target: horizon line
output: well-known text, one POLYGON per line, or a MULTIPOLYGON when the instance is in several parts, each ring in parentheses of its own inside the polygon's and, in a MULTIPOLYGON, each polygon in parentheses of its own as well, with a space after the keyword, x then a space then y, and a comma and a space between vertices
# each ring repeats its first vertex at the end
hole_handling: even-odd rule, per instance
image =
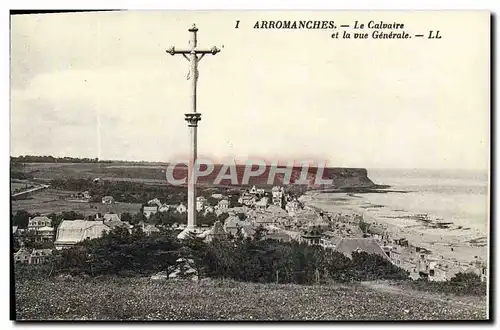
MULTIPOLYGON (((370 170, 430 170, 453 171, 474 171, 489 172, 491 168, 454 168, 432 167, 391 167, 383 166, 379 167, 363 166, 334 166, 326 164, 326 167, 349 168, 354 168, 370 170)), ((60 158, 89 159, 97 159, 97 163, 104 162, 127 163, 145 163, 170 164, 174 163, 187 165, 185 162, 177 161, 142 160, 134 160, 112 159, 101 159, 97 157, 69 156, 38 155, 34 154, 28 155, 18 155, 16 156, 10 155, 10 158, 29 157, 47 157, 60 158)), ((247 165, 234 159, 233 159, 235 165, 247 165)), ((215 165, 229 165, 225 162, 216 162, 215 165)), ((310 164, 311 168, 318 164, 310 164)), ((277 164, 280 166, 286 166, 286 164, 277 164)), ((301 164, 297 164, 296 167, 301 166, 301 164)), ((305 157, 306 159, 311 157, 305 157)), ((281 161, 277 162, 281 163, 281 161)))

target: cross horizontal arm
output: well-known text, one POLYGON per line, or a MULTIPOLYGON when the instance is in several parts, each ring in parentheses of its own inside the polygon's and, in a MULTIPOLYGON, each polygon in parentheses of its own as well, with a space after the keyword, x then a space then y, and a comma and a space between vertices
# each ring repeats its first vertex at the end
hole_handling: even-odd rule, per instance
POLYGON ((172 55, 181 54, 190 54, 194 51, 195 54, 212 54, 214 55, 221 51, 215 46, 208 50, 204 50, 194 49, 196 50, 182 49, 178 50, 173 47, 170 48, 166 50, 166 52, 172 55))

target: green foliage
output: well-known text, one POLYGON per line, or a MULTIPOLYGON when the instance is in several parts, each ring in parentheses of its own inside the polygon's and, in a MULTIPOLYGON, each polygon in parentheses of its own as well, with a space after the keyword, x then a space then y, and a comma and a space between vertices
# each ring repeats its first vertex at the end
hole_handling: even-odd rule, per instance
POLYGON ((87 158, 65 157, 42 156, 24 155, 23 156, 13 157, 11 155, 11 163, 94 163, 98 162, 98 158, 87 158))
POLYGON ((255 230, 255 232, 253 236, 256 241, 260 240, 266 235, 267 231, 262 225, 259 225, 255 230))
POLYGON ((435 281, 421 280, 405 282, 404 286, 408 287, 415 290, 431 292, 436 293, 436 292, 455 295, 461 295, 484 296, 487 294, 487 287, 486 282, 481 282, 481 278, 477 275, 473 273, 458 273, 448 281, 435 281))
POLYGON ((395 280, 401 280, 409 278, 409 273, 398 267, 379 255, 371 255, 364 252, 354 252, 352 255, 352 263, 355 273, 354 280, 367 281, 380 279, 395 280))
POLYGON ((13 226, 18 226, 18 228, 23 229, 27 228, 29 220, 29 219, 32 215, 26 211, 24 210, 18 210, 15 215, 11 215, 12 223, 13 226))
MULTIPOLYGON (((175 232, 165 231, 155 236, 147 236, 139 229, 132 232, 122 228, 117 228, 98 239, 88 240, 78 244, 74 248, 56 252, 55 273, 84 273, 96 276, 109 274, 128 275, 132 274, 147 275, 160 271, 164 271, 175 265, 178 257, 193 259, 200 276, 231 278, 239 281, 311 284, 331 280, 344 282, 349 281, 380 279, 406 279, 408 274, 381 257, 364 253, 354 253, 352 260, 337 252, 319 247, 295 242, 285 243, 272 240, 245 239, 242 235, 237 235, 235 240, 215 239, 209 243, 195 237, 182 241, 177 240, 175 232)), ((256 231, 263 233, 260 228, 256 231)))
POLYGON ((29 231, 22 235, 22 241, 24 245, 25 248, 30 249, 53 249, 55 244, 51 241, 45 241, 43 242, 37 241, 37 234, 33 231, 29 231))
POLYGON ((129 222, 133 225, 135 225, 143 221, 145 221, 145 217, 142 212, 138 212, 133 215, 131 221, 129 222))
POLYGON ((130 233, 125 229, 121 228, 117 228, 99 238, 91 240, 87 240, 78 244, 73 248, 61 251, 57 264, 57 273, 84 273, 92 275, 115 274, 140 274, 147 275, 167 269, 169 265, 174 265, 176 259, 179 255, 178 251, 181 246, 175 237, 169 233, 165 233, 162 235, 145 236, 142 230, 138 229, 130 233))
POLYGON ((164 212, 158 212, 154 214, 149 218, 148 222, 154 224, 162 224, 162 225, 170 227, 171 226, 175 223, 179 224, 182 223, 187 223, 187 213, 179 213, 174 210, 169 209, 168 211, 164 212))
POLYGON ((222 222, 223 224, 226 218, 227 219, 229 216, 230 215, 226 212, 222 212, 224 213, 219 214, 217 218, 218 218, 218 220, 222 222))
POLYGON ((367 234, 369 232, 370 224, 369 224, 362 220, 360 220, 359 225, 359 227, 363 233, 363 234, 367 234))
POLYGON ((128 222, 132 222, 132 218, 133 219, 131 214, 127 212, 125 212, 121 214, 121 221, 128 222))
POLYGON ((481 282, 481 277, 478 275, 474 273, 466 273, 460 272, 454 275, 454 277, 450 279, 450 281, 455 283, 474 284, 480 284, 481 282))
POLYGON ((241 238, 234 241, 216 240, 206 246, 205 265, 207 275, 214 277, 229 277, 237 280, 257 282, 274 282, 277 276, 280 283, 291 283, 308 284, 317 282, 317 274, 320 274, 320 280, 332 279, 338 281, 364 280, 375 279, 406 279, 408 274, 385 259, 378 256, 364 253, 354 254, 352 261, 340 253, 314 246, 294 242, 284 243, 271 240, 245 240, 241 238))
POLYGON ((11 170, 10 174, 10 178, 12 179, 27 180, 31 179, 34 177, 31 174, 18 171, 11 170))

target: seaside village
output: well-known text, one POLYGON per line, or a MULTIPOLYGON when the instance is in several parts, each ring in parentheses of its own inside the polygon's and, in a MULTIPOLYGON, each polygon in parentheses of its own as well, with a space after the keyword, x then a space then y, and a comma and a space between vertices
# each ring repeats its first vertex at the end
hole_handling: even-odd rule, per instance
MULTIPOLYGON (((394 237, 384 226, 364 221, 362 215, 354 214, 327 214, 318 209, 304 204, 301 199, 288 192, 281 186, 275 186, 270 190, 254 187, 250 189, 242 189, 238 197, 236 205, 231 205, 231 200, 237 200, 221 193, 212 194, 210 200, 202 196, 197 197, 196 208, 199 214, 213 214, 217 220, 212 225, 200 224, 199 238, 209 241, 217 237, 230 239, 239 235, 251 239, 259 226, 265 231, 262 239, 272 239, 284 242, 296 241, 338 251, 348 257, 354 252, 364 252, 378 255, 409 272, 413 279, 423 278, 434 281, 448 280, 459 272, 474 272, 485 281, 486 269, 484 261, 478 260, 469 263, 461 262, 453 258, 437 257, 428 250, 414 245, 405 238, 394 237)), ((69 248, 84 240, 99 238, 106 232, 121 227, 131 231, 135 227, 128 222, 121 220, 120 214, 108 213, 95 215, 95 220, 82 219, 78 220, 62 220, 57 228, 52 227, 52 220, 46 216, 30 217, 27 229, 12 228, 14 237, 21 247, 14 255, 15 263, 38 264, 46 262, 52 254, 53 249, 26 249, 22 240, 30 235, 38 242, 52 242, 55 249, 59 250, 69 248)), ((146 235, 156 235, 163 229, 183 230, 187 223, 174 223, 168 228, 164 226, 151 224, 147 220, 157 213, 168 212, 182 214, 187 212, 187 207, 183 203, 172 205, 155 198, 149 201, 142 208, 145 220, 135 225, 140 227, 146 235)), ((103 204, 115 204, 113 196, 106 196, 101 199, 103 204)), ((82 192, 80 197, 89 198, 88 192, 82 192)))

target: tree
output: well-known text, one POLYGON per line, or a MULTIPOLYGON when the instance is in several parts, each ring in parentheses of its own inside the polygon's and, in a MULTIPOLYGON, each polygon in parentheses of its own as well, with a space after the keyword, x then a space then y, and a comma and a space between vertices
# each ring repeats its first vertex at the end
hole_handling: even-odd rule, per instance
POLYGON ((31 216, 31 214, 24 210, 20 210, 13 216, 12 217, 12 224, 15 226, 19 226, 17 227, 23 229, 27 228, 29 220, 31 216))
POLYGON ((469 284, 480 284, 481 282, 481 277, 478 275, 474 273, 466 273, 460 272, 450 279, 451 282, 469 284))
POLYGON ((50 213, 47 217, 51 219, 52 220, 51 224, 53 228, 57 230, 57 229, 62 221, 63 219, 62 215, 60 214, 50 213))
POLYGON ((139 223, 144 221, 145 219, 143 213, 139 212, 132 216, 132 218, 130 222, 131 224, 135 225, 139 223))
POLYGON ((219 214, 217 218, 219 218, 217 219, 223 223, 224 223, 224 222, 229 216, 230 215, 226 212, 222 212, 224 213, 219 214))
POLYGON ((254 239, 257 241, 261 240, 265 235, 266 235, 267 231, 261 224, 255 230, 254 239))
POLYGON ((23 242, 24 246, 28 249, 50 249, 54 248, 54 246, 53 242, 41 242, 37 241, 38 236, 36 232, 30 230, 25 233, 23 237, 23 242))
POLYGON ((370 226, 371 225, 367 223, 361 219, 359 223, 359 228, 362 230, 363 234, 367 234, 369 230, 370 226))
POLYGON ((125 212, 121 214, 121 221, 128 222, 130 223, 132 220, 132 215, 130 214, 131 213, 125 212))
POLYGON ((75 212, 76 211, 63 211, 62 214, 62 219, 67 220, 76 220, 85 219, 85 217, 83 214, 75 212))

